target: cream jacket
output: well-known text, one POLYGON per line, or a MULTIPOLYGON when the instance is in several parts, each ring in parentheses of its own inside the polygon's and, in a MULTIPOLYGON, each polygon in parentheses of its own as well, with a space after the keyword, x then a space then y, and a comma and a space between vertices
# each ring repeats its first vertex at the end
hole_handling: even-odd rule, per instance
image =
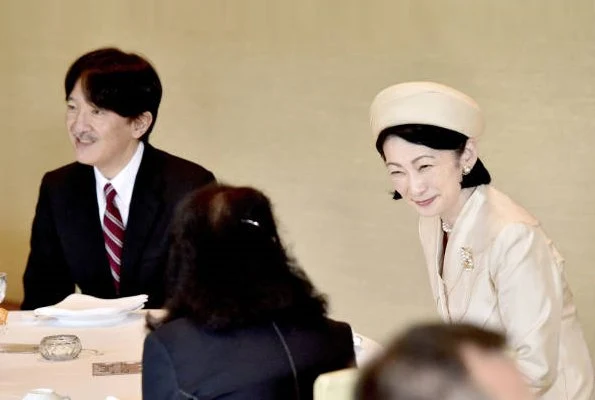
POLYGON ((505 332, 520 369, 538 397, 543 400, 594 400, 594 373, 587 346, 578 320, 572 294, 564 277, 564 261, 535 218, 505 195, 488 185, 478 186, 463 208, 450 234, 444 257, 443 274, 439 274, 442 258, 443 234, 439 217, 420 218, 419 233, 427 264, 431 286, 439 313, 448 322, 464 321, 505 332))

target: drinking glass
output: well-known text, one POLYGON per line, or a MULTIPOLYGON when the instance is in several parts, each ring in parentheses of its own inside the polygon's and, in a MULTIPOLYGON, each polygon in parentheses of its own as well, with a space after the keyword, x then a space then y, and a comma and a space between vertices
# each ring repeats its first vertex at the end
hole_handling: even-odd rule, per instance
POLYGON ((82 350, 82 345, 80 340, 77 335, 62 334, 58 335, 47 336, 43 338, 40 344, 39 350, 41 354, 45 359, 53 361, 62 361, 76 359, 82 350))
POLYGON ((2 303, 5 297, 6 293, 7 282, 6 273, 2 272, 0 272, 0 304, 2 303))
MULTIPOLYGON (((4 299, 6 294, 6 290, 7 282, 6 273, 0 271, 0 305, 4 299)), ((1 308, 0 309, 0 336, 6 332, 6 327, 7 311, 1 308)))

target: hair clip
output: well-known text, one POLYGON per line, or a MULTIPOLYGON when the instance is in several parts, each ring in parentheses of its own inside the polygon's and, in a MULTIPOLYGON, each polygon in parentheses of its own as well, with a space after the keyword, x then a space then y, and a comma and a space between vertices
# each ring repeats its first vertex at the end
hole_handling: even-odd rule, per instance
POLYGON ((261 227, 260 226, 259 222, 256 221, 251 219, 241 219, 242 224, 243 223, 246 223, 257 227, 261 227))

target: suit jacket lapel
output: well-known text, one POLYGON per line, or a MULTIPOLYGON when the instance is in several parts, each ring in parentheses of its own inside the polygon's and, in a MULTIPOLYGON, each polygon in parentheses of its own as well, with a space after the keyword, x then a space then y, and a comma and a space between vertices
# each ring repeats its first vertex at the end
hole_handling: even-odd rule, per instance
POLYGON ((485 203, 485 187, 479 186, 468 200, 460 214, 450 235, 445 255, 444 268, 444 280, 446 287, 451 317, 456 321, 462 319, 468 310, 475 280, 480 269, 481 258, 489 238, 485 228, 487 224, 482 218, 481 208, 485 203))
POLYGON ((140 166, 135 181, 129 212, 128 222, 126 227, 122 257, 122 263, 121 276, 122 284, 125 285, 125 281, 136 273, 136 264, 146 245, 147 237, 152 230, 151 228, 160 210, 162 203, 161 193, 162 177, 158 172, 160 160, 157 156, 156 151, 152 146, 145 144, 145 148, 140 166))
POLYGON ((439 312, 446 321, 450 321, 450 315, 448 305, 448 299, 443 279, 440 275, 441 264, 442 260, 442 245, 443 235, 439 217, 426 218, 422 217, 419 224, 420 239, 425 256, 428 273, 436 305, 439 312))
POLYGON ((77 281, 86 286, 97 288, 108 295, 111 291, 115 296, 115 291, 107 258, 97 202, 96 185, 92 167, 80 165, 79 176, 75 179, 77 185, 73 186, 66 199, 66 217, 69 225, 68 238, 62 238, 67 241, 65 251, 70 252, 73 262, 73 274, 78 275, 77 281))

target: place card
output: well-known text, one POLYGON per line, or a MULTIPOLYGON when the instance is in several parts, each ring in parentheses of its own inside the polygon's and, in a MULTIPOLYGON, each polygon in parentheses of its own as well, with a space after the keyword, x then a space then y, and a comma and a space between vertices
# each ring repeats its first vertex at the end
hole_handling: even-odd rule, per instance
POLYGON ((142 370, 142 366, 141 362, 114 362, 110 363, 92 363, 92 375, 95 376, 117 375, 128 374, 139 374, 142 370))
POLYGON ((15 343, 0 343, 0 353, 37 353, 39 349, 39 345, 35 344, 15 343))

